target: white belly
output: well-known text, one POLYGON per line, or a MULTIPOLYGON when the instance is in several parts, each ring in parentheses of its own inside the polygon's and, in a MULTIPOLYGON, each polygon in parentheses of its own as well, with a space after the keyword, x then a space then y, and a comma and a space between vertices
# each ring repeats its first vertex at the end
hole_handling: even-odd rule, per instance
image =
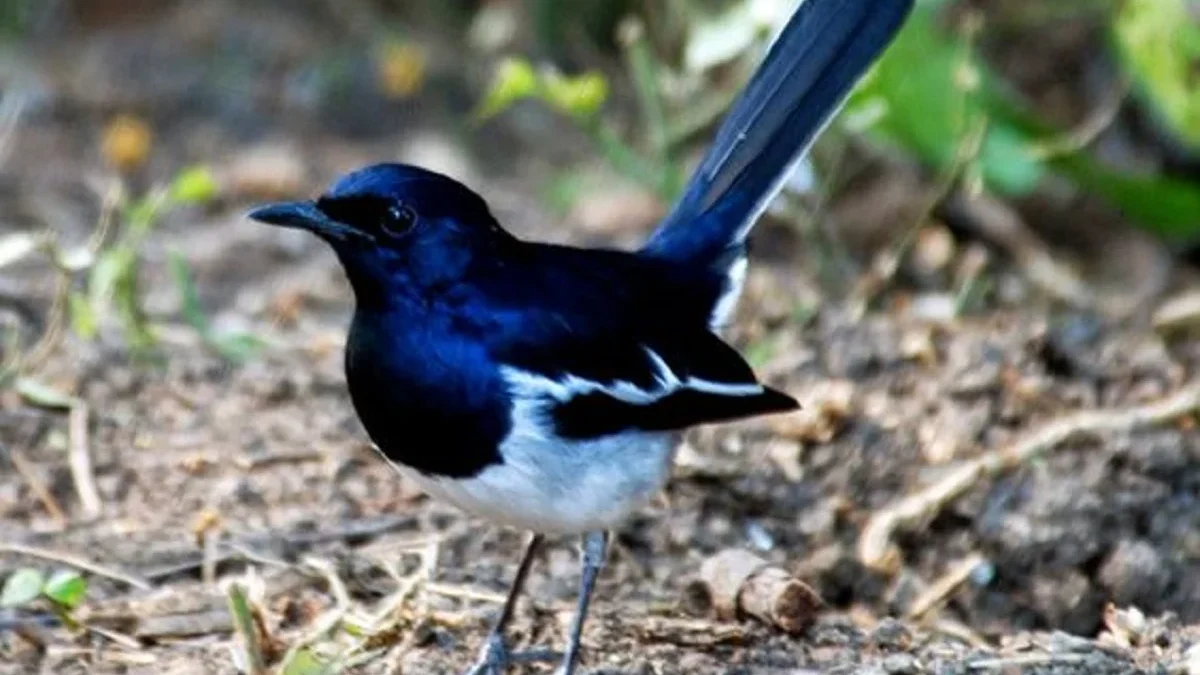
MULTIPOLYGON (((432 496, 450 503, 467 512, 500 525, 549 534, 573 534, 610 528, 619 523, 632 511, 648 502, 664 485, 668 479, 677 443, 676 433, 627 433, 594 440, 573 442, 522 435, 509 436, 500 448, 505 463, 491 466, 468 480, 429 476, 396 464, 399 471, 417 483, 432 496)), ((428 452, 440 452, 439 448, 429 448, 428 452)))

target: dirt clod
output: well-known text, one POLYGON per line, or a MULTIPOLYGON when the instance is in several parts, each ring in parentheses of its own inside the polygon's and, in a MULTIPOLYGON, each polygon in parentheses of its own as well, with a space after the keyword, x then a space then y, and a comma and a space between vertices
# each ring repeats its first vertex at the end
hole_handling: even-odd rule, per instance
POLYGON ((1148 542, 1141 540, 1123 540, 1111 551, 1100 566, 1097 575, 1098 580, 1111 594, 1113 602, 1119 605, 1142 605, 1150 603, 1163 595, 1172 576, 1161 554, 1148 542))

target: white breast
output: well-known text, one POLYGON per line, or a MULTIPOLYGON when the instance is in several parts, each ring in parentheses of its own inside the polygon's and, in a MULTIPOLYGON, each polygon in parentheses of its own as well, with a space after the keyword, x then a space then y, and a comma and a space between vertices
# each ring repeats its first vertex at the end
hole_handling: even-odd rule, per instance
MULTIPOLYGON (((511 368, 502 369, 511 392, 510 431, 497 447, 503 463, 490 466, 471 478, 463 479, 427 475, 396 464, 396 468, 433 496, 497 524, 545 533, 570 534, 611 528, 652 498, 668 480, 679 433, 630 431, 589 439, 559 438, 547 413, 552 406, 584 393, 602 391, 626 402, 649 403, 683 387, 719 391, 724 395, 739 395, 762 392, 758 383, 725 384, 692 379, 680 380, 655 352, 647 350, 649 364, 656 369, 657 388, 645 391, 627 382, 601 384, 574 377, 553 379, 511 368)), ((426 448, 425 452, 455 452, 454 448, 426 448)))
POLYGON ((573 534, 610 528, 622 521, 632 511, 648 502, 663 486, 668 478, 676 444, 673 434, 628 433, 582 442, 565 442, 554 439, 510 435, 500 449, 505 463, 491 466, 470 479, 457 479, 425 475, 397 464, 397 469, 417 483, 432 496, 452 504, 467 512, 501 525, 544 533, 573 534))

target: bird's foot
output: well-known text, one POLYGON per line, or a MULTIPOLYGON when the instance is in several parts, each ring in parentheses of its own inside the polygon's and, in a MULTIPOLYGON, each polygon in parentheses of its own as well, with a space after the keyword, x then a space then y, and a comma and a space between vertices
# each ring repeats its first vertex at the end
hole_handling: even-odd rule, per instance
POLYGON ((506 644, 502 635, 494 633, 489 635, 483 647, 478 661, 467 671, 466 675, 503 675, 511 664, 518 663, 550 662, 561 658, 561 654, 549 649, 536 649, 519 652, 511 652, 506 644))

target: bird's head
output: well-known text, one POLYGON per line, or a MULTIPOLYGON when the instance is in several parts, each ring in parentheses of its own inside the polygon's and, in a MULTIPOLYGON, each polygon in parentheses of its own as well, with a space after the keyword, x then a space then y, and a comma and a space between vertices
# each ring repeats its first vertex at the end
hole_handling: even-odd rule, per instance
POLYGON ((332 246, 341 261, 361 302, 406 289, 421 290, 451 284, 460 277, 475 255, 492 255, 516 240, 498 225, 482 197, 462 184, 442 174, 405 164, 376 164, 345 175, 316 200, 276 203, 253 210, 248 217, 268 224, 311 231, 332 246))

